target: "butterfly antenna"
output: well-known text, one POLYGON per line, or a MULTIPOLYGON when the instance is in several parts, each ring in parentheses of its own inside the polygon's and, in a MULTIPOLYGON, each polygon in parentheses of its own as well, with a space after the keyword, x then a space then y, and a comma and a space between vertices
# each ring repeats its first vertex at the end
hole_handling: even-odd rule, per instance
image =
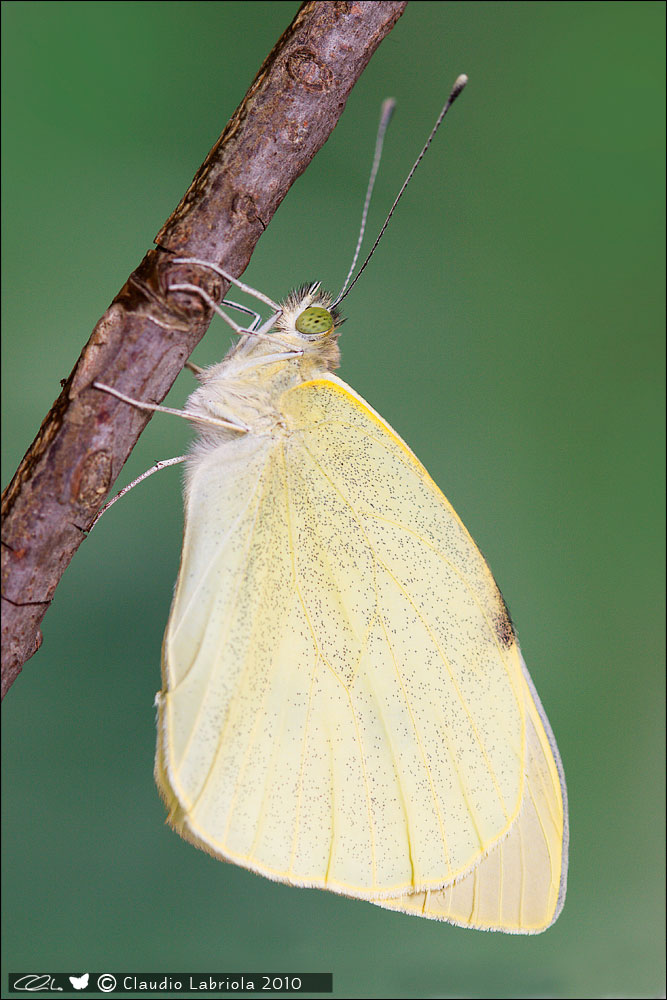
POLYGON ((400 200, 431 143, 434 137, 451 106, 463 90, 468 81, 468 77, 463 74, 458 77, 446 102, 428 138, 401 187, 380 231, 364 262, 354 278, 349 285, 350 277, 356 263, 361 243, 370 196, 379 164, 378 146, 381 152, 384 133, 381 120, 376 147, 376 156, 374 160, 362 221, 362 227, 352 266, 341 291, 332 306, 336 307, 352 289, 365 269, 376 249, 400 200))
POLYGON ((369 207, 381 159, 385 134, 390 123, 396 104, 395 98, 388 98, 382 103, 380 120, 378 126, 374 155, 362 213, 359 235, 351 264, 343 285, 334 305, 341 301, 345 294, 346 289, 354 271, 359 255, 365 231, 369 207))

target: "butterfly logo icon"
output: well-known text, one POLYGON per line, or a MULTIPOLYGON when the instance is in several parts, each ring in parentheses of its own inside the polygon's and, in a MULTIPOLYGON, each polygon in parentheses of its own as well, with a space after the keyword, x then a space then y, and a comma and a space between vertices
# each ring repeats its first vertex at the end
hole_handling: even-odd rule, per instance
POLYGON ((70 976, 69 979, 74 989, 79 990, 84 989, 87 987, 89 980, 89 974, 85 973, 79 977, 74 976, 70 976))

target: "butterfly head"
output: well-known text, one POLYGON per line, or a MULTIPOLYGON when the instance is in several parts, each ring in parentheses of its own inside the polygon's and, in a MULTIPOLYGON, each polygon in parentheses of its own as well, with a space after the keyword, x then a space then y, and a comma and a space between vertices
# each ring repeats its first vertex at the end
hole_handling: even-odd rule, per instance
POLYGON ((333 298, 329 293, 323 290, 319 282, 305 285, 292 291, 282 304, 282 314, 276 322, 276 331, 285 337, 307 355, 319 356, 329 368, 337 367, 339 354, 337 343, 340 326, 344 320, 337 309, 333 307, 333 298))

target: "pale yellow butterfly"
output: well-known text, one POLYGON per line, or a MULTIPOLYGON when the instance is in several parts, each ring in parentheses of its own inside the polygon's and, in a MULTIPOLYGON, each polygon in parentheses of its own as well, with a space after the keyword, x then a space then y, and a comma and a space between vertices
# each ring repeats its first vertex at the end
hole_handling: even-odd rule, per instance
MULTIPOLYGON (((215 856, 292 885, 323 888, 392 909, 475 928, 521 933, 542 932, 556 919, 564 902, 567 862, 567 806, 563 772, 554 737, 523 660, 511 619, 488 566, 453 509, 404 441, 360 396, 333 373, 339 362, 339 317, 332 299, 316 285, 301 288, 279 306, 208 262, 188 258, 174 262, 210 268, 273 307, 269 322, 250 326, 221 363, 197 372, 201 383, 183 412, 200 426, 200 436, 187 459, 185 531, 180 571, 163 646, 163 689, 158 695, 157 783, 176 831, 215 856)), ((173 284, 172 290, 207 294, 195 284, 173 284)))

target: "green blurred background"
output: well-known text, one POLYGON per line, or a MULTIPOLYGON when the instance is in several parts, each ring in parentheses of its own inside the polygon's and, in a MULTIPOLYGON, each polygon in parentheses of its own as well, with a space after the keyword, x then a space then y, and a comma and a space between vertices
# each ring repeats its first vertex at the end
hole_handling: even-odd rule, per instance
MULTIPOLYGON (((341 375, 398 429, 443 488, 485 553, 511 608, 528 664, 559 741, 569 787, 571 822, 570 888, 563 915, 547 934, 531 938, 479 933, 396 914, 321 892, 292 889, 211 859, 170 832, 153 781, 154 711, 161 643, 179 558, 182 517, 180 472, 169 469, 142 485, 108 514, 67 570, 44 624, 44 647, 27 665, 4 703, 4 970, 333 971, 337 997, 652 997, 664 995, 663 726, 663 3, 412 3, 359 82, 331 139, 290 193, 258 246, 245 278, 275 298, 309 278, 339 287, 353 251, 381 99, 391 93, 398 101, 369 223, 374 235, 458 73, 466 71, 471 81, 410 187, 365 278, 346 301, 341 375)), ((270 48, 298 9, 296 3, 26 3, 4 2, 4 191, 3 484, 8 481, 95 323, 173 209, 270 48)), ((159 416, 151 422, 122 474, 121 485, 161 458, 181 454, 191 433, 183 422, 159 416)), ((200 364, 220 359, 231 338, 218 321, 193 355, 200 364)), ((184 371, 166 401, 181 406, 194 382, 184 371)))

